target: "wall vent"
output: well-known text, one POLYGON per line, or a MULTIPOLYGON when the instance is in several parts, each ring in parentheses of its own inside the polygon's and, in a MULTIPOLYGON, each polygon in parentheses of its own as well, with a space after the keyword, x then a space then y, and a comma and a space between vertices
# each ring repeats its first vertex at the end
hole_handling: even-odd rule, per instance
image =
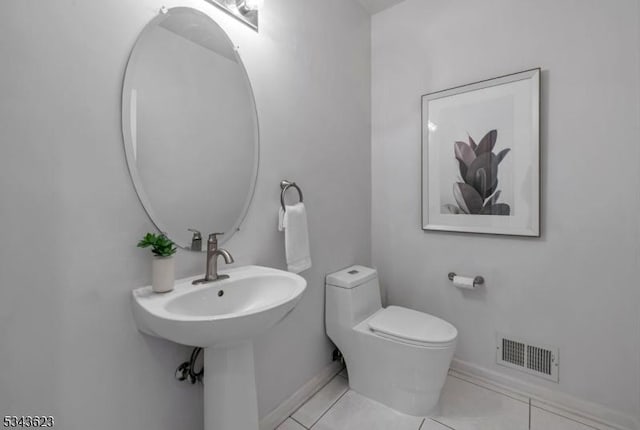
POLYGON ((511 336, 505 336, 498 333, 497 342, 497 364, 515 369, 556 382, 559 381, 558 375, 559 367, 559 355, 558 348, 540 345, 535 345, 522 339, 511 336))

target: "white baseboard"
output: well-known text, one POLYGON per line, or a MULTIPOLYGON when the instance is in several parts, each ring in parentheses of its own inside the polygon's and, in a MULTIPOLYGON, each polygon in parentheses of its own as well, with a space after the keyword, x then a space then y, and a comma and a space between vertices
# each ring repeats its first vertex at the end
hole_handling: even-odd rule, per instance
POLYGON ((262 419, 259 426, 260 430, 273 430, 288 418, 294 412, 335 376, 341 371, 343 367, 339 360, 330 364, 314 377, 306 383, 291 396, 262 419))
POLYGON ((527 397, 531 399, 531 406, 549 411, 602 430, 640 430, 640 424, 636 418, 595 403, 580 399, 570 395, 552 390, 527 382, 454 358, 451 367, 452 376, 457 376, 482 386, 513 394, 519 397, 527 397))

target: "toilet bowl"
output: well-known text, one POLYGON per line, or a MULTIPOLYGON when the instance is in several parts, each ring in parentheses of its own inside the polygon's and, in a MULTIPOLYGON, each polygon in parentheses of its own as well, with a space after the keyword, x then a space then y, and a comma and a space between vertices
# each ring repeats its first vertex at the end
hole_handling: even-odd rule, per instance
POLYGON ((327 334, 343 354, 347 366, 350 389, 403 413, 415 416, 427 416, 437 405, 454 352, 457 336, 457 329, 448 322, 428 314, 397 306, 382 308, 377 273, 374 269, 361 266, 351 266, 326 277, 326 301, 325 318, 327 334))

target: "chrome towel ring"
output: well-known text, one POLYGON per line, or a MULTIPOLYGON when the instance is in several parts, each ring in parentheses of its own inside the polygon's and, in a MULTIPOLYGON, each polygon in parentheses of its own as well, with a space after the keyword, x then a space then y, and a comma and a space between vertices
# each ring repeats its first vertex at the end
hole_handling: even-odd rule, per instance
POLYGON ((286 180, 282 180, 280 184, 281 190, 281 197, 280 197, 282 209, 286 212, 284 196, 288 189, 292 187, 296 189, 299 195, 299 200, 302 204, 303 200, 303 194, 299 186, 294 182, 293 182, 286 180))

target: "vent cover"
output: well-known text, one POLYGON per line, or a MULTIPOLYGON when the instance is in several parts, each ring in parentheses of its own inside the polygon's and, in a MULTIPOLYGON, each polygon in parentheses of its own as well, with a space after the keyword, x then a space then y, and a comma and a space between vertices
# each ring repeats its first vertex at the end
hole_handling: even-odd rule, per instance
POLYGON ((558 382, 559 358, 558 348, 539 345, 535 345, 531 343, 515 337, 498 334, 497 343, 497 364, 516 369, 551 381, 558 382))

